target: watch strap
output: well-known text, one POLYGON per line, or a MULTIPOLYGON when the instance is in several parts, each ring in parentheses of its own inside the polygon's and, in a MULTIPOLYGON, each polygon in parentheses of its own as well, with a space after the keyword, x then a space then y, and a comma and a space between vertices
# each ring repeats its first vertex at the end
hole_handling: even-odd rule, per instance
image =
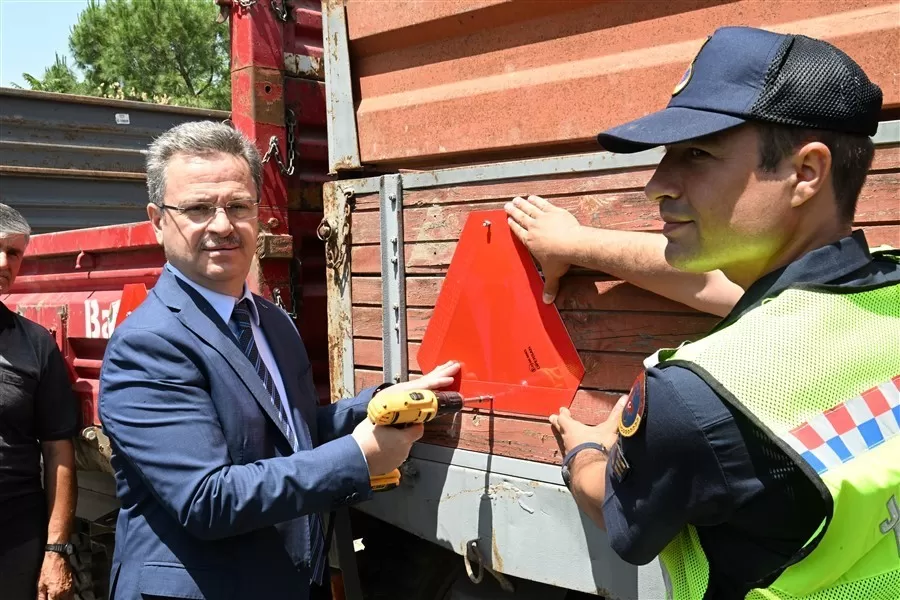
POLYGON ((597 450, 603 454, 605 458, 608 458, 609 452, 604 444, 597 442, 586 442, 573 447, 565 456, 563 462, 563 467, 568 467, 569 464, 580 451, 587 449, 593 449, 597 450))
POLYGON ((68 556, 73 553, 73 546, 70 542, 65 544, 45 544, 45 551, 54 552, 68 556))

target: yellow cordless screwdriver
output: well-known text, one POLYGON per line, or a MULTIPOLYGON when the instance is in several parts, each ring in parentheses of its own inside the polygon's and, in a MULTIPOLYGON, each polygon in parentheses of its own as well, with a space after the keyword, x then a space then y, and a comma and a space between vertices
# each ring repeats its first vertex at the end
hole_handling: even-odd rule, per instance
MULTIPOLYGON (((457 392, 437 392, 423 389, 398 392, 385 391, 379 394, 369 402, 367 412, 369 420, 376 425, 389 426, 404 426, 409 424, 429 422, 438 416, 457 412, 467 405, 491 401, 494 397, 487 395, 465 398, 457 392)), ((399 485, 401 476, 399 469, 394 469, 391 473, 370 477, 370 484, 374 492, 393 489, 399 485)))

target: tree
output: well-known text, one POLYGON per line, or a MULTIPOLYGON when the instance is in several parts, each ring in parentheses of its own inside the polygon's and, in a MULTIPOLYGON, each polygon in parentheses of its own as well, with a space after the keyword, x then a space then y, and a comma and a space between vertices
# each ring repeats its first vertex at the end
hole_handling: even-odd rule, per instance
MULTIPOLYGON (((84 82, 80 82, 77 75, 67 63, 65 56, 61 57, 56 53, 54 64, 45 69, 43 77, 39 79, 27 73, 23 73, 23 78, 32 90, 77 94, 87 94, 87 87, 84 82)), ((13 82, 14 87, 22 88, 13 82)))
POLYGON ((218 7, 210 0, 106 0, 102 3, 92 0, 80 14, 70 33, 69 46, 77 66, 84 74, 84 82, 79 82, 64 60, 47 69, 42 80, 22 74, 32 88, 63 92, 72 90, 93 95, 138 100, 151 100, 162 103, 221 109, 230 108, 229 40, 227 27, 216 22, 218 7), (72 86, 68 73, 77 84, 72 86))

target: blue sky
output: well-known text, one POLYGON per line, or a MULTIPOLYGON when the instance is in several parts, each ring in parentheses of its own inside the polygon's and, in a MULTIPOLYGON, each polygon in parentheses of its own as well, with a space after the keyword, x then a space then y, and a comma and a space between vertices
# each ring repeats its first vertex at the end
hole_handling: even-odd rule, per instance
POLYGON ((8 87, 14 82, 27 88, 21 76, 24 71, 38 77, 42 76, 44 69, 53 63, 55 53, 66 55, 70 66, 74 63, 68 48, 68 38, 71 27, 76 23, 78 14, 88 5, 88 0, 0 0, 0 86, 8 87))

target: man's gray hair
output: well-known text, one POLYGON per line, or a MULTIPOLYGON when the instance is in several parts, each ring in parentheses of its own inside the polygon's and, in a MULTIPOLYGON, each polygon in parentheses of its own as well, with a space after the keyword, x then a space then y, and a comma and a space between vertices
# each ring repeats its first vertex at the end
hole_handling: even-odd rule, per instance
POLYGON ((166 169, 169 161, 174 155, 181 154, 189 156, 204 156, 215 153, 224 153, 243 158, 247 163, 259 198, 262 179, 262 160, 256 147, 247 137, 238 130, 226 124, 212 121, 197 121, 184 123, 171 128, 150 144, 147 160, 147 184, 149 200, 158 206, 163 205, 164 201, 166 181, 166 169))
POLYGON ((15 235, 25 235, 27 241, 30 237, 31 229, 28 223, 21 213, 4 203, 0 203, 0 234, 15 235))

